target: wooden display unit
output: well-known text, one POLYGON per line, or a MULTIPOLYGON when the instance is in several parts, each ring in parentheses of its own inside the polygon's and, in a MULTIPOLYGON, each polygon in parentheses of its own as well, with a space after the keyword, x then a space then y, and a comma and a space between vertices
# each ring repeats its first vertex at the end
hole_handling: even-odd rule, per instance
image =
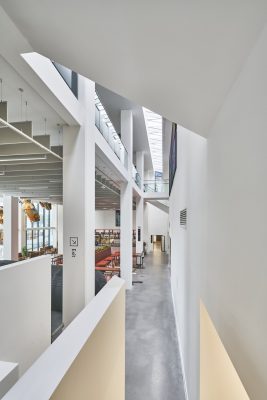
MULTIPOLYGON (((120 247, 120 229, 96 229, 95 232, 95 245, 97 246, 101 246, 105 245, 113 247, 120 247)), ((133 247, 137 246, 136 245, 136 230, 133 230, 132 237, 133 243, 133 247)))

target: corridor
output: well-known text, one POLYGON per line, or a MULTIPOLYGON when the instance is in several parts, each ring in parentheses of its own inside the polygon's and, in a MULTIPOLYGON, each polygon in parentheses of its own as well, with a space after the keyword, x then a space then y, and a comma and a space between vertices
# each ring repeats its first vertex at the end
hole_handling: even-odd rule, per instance
POLYGON ((170 275, 170 270, 168 266, 168 258, 160 252, 156 252, 145 257, 144 264, 145 269, 135 271, 137 272, 133 277, 133 281, 140 281, 144 283, 135 283, 132 290, 127 292, 126 307, 126 400, 184 400, 185 398, 178 346, 171 294, 170 275))

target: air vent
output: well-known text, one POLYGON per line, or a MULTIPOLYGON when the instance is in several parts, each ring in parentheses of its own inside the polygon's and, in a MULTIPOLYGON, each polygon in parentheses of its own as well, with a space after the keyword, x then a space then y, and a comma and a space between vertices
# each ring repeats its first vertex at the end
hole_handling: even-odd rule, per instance
POLYGON ((187 223, 187 210, 186 208, 180 211, 180 226, 186 227, 187 223))

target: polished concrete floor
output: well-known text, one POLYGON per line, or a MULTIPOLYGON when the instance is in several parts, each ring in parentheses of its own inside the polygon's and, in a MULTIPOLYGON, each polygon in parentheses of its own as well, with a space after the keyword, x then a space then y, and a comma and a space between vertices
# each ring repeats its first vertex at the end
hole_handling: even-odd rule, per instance
POLYGON ((185 400, 183 381, 177 339, 171 294, 170 279, 170 272, 167 257, 157 250, 153 255, 149 255, 145 257, 143 270, 137 270, 137 274, 132 276, 134 281, 144 281, 134 285, 132 290, 127 292, 126 301, 126 400, 185 400))

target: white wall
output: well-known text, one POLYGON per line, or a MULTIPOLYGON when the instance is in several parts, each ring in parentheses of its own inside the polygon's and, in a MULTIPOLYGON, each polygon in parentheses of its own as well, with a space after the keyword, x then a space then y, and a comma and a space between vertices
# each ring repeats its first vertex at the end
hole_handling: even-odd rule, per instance
POLYGON ((207 156, 205 156, 205 144, 202 139, 192 134, 178 133, 178 166, 170 201, 170 211, 172 246, 172 284, 178 329, 189 399, 194 400, 199 399, 199 299, 202 298, 218 333, 250 398, 257 400, 265 400, 267 391, 267 349, 266 345, 267 315, 266 311, 267 295, 266 267, 267 261, 266 243, 267 231, 267 195, 266 182, 267 160, 266 154, 267 142, 267 82, 266 78, 267 58, 267 28, 265 28, 233 86, 215 121, 207 142, 207 156), (179 227, 179 209, 188 207, 188 227, 185 231, 179 227), (205 185, 205 164, 206 166, 207 180, 205 185))
POLYGON ((240 376, 251 399, 265 400, 267 396, 267 348, 266 344, 267 318, 266 308, 267 300, 267 281, 266 277, 267 253, 266 249, 267 227, 267 188, 266 184, 267 168, 266 150, 267 146, 267 81, 266 75, 267 65, 267 26, 263 32, 228 97, 214 125, 208 143, 208 252, 206 282, 204 301, 222 340, 240 376))
POLYGON ((50 256, 43 256, 32 259, 19 262, 6 266, 0 268, 0 319, 1 323, 0 336, 0 360, 5 361, 18 363, 20 376, 29 367, 51 343, 51 263, 50 256))
POLYGON ((123 280, 114 276, 103 289, 94 298, 32 366, 11 389, 3 399, 7 400, 22 399, 32 400, 51 399, 70 400, 77 399, 110 400, 125 400, 125 285, 123 280))
MULTIPOLYGON (((96 229, 120 229, 120 227, 116 227, 115 224, 115 210, 96 210, 95 213, 95 225, 96 229)), ((135 229, 136 225, 136 213, 137 212, 133 211, 133 229, 135 229)))
POLYGON ((187 390, 189 400, 198 400, 199 376, 199 305, 200 271, 204 263, 205 237, 205 226, 204 205, 205 183, 206 140, 199 136, 181 127, 178 127, 177 140, 177 168, 169 203, 170 207, 171 264, 171 276, 175 313, 187 390), (180 210, 187 208, 187 228, 180 227, 180 210))

